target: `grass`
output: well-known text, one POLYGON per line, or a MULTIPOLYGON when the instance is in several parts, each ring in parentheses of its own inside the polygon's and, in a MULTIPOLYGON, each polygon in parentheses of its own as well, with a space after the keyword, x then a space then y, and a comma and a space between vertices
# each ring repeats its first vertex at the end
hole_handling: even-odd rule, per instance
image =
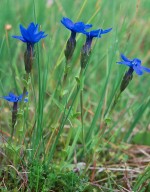
POLYGON ((147 72, 141 77, 134 73, 132 81, 118 99, 113 111, 110 111, 127 68, 115 63, 120 60, 120 52, 131 58, 140 58, 144 66, 150 67, 149 13, 150 3, 146 0, 134 0, 125 2, 117 0, 113 1, 105 0, 77 1, 56 0, 49 6, 46 1, 32 0, 14 2, 1 0, 0 6, 0 96, 13 92, 19 95, 23 92, 23 87, 27 85, 29 92, 29 102, 24 105, 20 103, 14 135, 11 141, 11 120, 12 104, 0 99, 0 156, 1 166, 0 171, 1 191, 38 191, 73 192, 120 191, 149 192, 150 171, 149 166, 150 158, 149 154, 150 146, 149 140, 150 88, 149 84, 150 76, 147 72), (101 28, 106 29, 112 27, 112 31, 101 38, 93 40, 91 56, 86 68, 80 78, 80 52, 85 40, 84 35, 77 35, 77 44, 70 66, 66 84, 62 87, 65 64, 64 50, 70 32, 59 22, 64 16, 76 21, 82 21, 93 24, 93 29, 101 28), (20 34, 19 23, 26 27, 32 21, 37 22, 41 28, 48 36, 35 46, 36 55, 32 71, 28 83, 25 79, 24 58, 25 44, 14 39, 10 36, 20 34), (80 102, 80 92, 82 88, 82 102, 80 102), (11 28, 8 30, 8 23, 11 28), (84 79, 84 86, 81 84, 84 79))

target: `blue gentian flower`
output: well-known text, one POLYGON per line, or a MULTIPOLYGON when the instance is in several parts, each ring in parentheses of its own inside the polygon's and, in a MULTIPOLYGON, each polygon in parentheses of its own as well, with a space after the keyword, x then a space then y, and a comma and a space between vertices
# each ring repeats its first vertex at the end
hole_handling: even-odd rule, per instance
POLYGON ((20 40, 25 43, 32 45, 33 45, 41 40, 41 39, 46 37, 48 35, 44 35, 44 32, 42 31, 39 32, 38 29, 39 29, 39 25, 37 24, 33 24, 35 23, 31 22, 26 30, 21 24, 20 27, 20 31, 22 36, 12 36, 12 37, 20 40))
POLYGON ((91 51, 91 47, 93 38, 98 37, 96 38, 101 38, 101 35, 104 34, 105 34, 111 31, 113 29, 111 28, 104 30, 103 29, 93 30, 89 32, 84 32, 84 33, 86 36, 86 41, 82 48, 81 53, 81 69, 84 69, 89 59, 89 58, 91 51))
POLYGON ((90 28, 91 27, 93 26, 90 24, 85 24, 82 22, 78 22, 74 23, 68 18, 63 17, 63 20, 62 18, 61 22, 65 27, 71 31, 71 34, 69 39, 68 39, 65 51, 64 51, 66 59, 67 62, 71 60, 73 54, 76 46, 76 33, 83 33, 87 32, 85 30, 90 28))
POLYGON ((127 58, 127 57, 122 54, 121 53, 121 57, 122 61, 116 63, 121 64, 123 64, 129 67, 130 69, 130 73, 134 73, 132 72, 135 71, 137 75, 142 75, 145 70, 146 72, 150 73, 150 69, 141 65, 142 63, 140 59, 136 58, 132 59, 132 60, 127 58))
POLYGON ((85 32, 83 33, 87 36, 86 40, 85 47, 87 50, 85 50, 89 52, 90 51, 93 38, 101 38, 101 35, 105 34, 111 31, 113 29, 111 28, 104 30, 103 29, 93 30, 89 32, 85 32))
MULTIPOLYGON (((14 102, 13 103, 17 102, 22 101, 23 94, 22 96, 22 94, 19 96, 14 95, 16 94, 10 93, 9 92, 8 96, 6 96, 0 97, 10 102, 14 102)), ((26 98, 25 97, 24 102, 28 102, 28 99, 26 98)), ((28 92, 26 92, 26 95, 28 95, 28 92)))
POLYGON ((78 22, 74 23, 68 18, 63 17, 63 20, 62 18, 61 23, 75 35, 77 33, 82 33, 87 32, 85 30, 90 28, 93 26, 90 24, 85 24, 82 22, 78 22))
MULTIPOLYGON (((13 137, 14 127, 16 123, 17 119, 18 106, 18 102, 21 101, 22 101, 23 95, 18 96, 14 95, 16 94, 10 93, 6 96, 0 97, 8 101, 13 103, 12 114, 12 126, 11 139, 13 137)), ((28 102, 28 99, 26 98, 24 98, 24 102, 28 102)), ((26 95, 28 95, 28 92, 26 92, 26 95)))
POLYGON ((31 71, 34 59, 35 52, 34 51, 34 44, 40 41, 41 39, 46 37, 48 35, 45 35, 43 31, 38 31, 39 29, 39 25, 32 22, 32 24, 31 22, 26 30, 21 24, 20 27, 20 31, 22 36, 11 36, 14 38, 18 39, 27 44, 27 49, 24 55, 25 69, 27 73, 30 73, 31 71))
POLYGON ((104 30, 103 29, 93 30, 89 32, 85 32, 84 35, 85 33, 87 37, 90 38, 95 38, 93 37, 101 38, 101 35, 104 34, 105 34, 111 31, 113 29, 111 28, 104 30))

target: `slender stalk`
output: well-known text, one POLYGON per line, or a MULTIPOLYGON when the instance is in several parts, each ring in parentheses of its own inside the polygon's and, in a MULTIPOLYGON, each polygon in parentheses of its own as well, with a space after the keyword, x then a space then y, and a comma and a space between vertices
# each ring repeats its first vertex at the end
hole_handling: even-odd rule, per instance
POLYGON ((26 73, 25 77, 24 81, 25 79, 25 84, 23 90, 23 96, 22 100, 23 102, 26 94, 26 93, 28 90, 29 78, 30 74, 28 73, 26 73))
POLYGON ((17 118, 17 114, 18 108, 17 110, 18 106, 18 102, 14 102, 13 104, 12 117, 12 127, 11 136, 11 140, 13 138, 14 130, 17 118))
POLYGON ((81 68, 80 75, 81 82, 80 95, 80 103, 81 117, 81 121, 82 135, 82 139, 84 151, 84 155, 86 151, 85 142, 85 138, 84 129, 83 114, 83 88, 84 84, 83 75, 83 68, 81 68))
POLYGON ((68 65, 69 61, 67 59, 66 62, 64 71, 63 84, 63 89, 66 83, 67 77, 68 76, 69 64, 68 65))
POLYGON ((116 105, 121 94, 121 90, 115 97, 115 99, 111 108, 109 112, 109 115, 112 114, 113 111, 116 105))

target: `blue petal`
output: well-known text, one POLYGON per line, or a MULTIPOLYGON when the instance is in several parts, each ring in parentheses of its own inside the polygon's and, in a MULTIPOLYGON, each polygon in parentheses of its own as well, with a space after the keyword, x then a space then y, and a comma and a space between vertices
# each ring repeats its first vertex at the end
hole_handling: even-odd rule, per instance
POLYGON ((24 102, 28 102, 28 99, 26 98, 25 97, 24 102))
POLYGON ((32 23, 30 23, 27 29, 28 32, 32 34, 39 32, 38 31, 38 24, 35 25, 32 21, 32 23))
POLYGON ((26 41, 30 42, 30 40, 31 40, 29 35, 26 29, 21 25, 20 26, 20 30, 23 37, 26 41))
MULTIPOLYGON (((22 94, 19 96, 14 95, 16 94, 10 93, 9 92, 8 96, 6 96, 0 97, 10 102, 18 102, 22 100, 22 96, 24 96, 22 94)), ((23 100, 26 102, 29 100, 26 98, 23 100)), ((28 92, 26 92, 26 95, 28 95, 28 92)))
POLYGON ((37 34, 38 32, 39 26, 40 25, 36 24, 34 33, 37 34))
POLYGON ((142 66, 141 65, 141 69, 149 73, 150 73, 150 69, 146 67, 142 66))
POLYGON ((71 29, 74 31, 79 33, 86 32, 84 31, 85 27, 84 23, 80 22, 76 23, 75 23, 73 28, 71 29))
POLYGON ((70 18, 65 18, 65 16, 61 21, 62 24, 68 29, 74 32, 82 33, 86 33, 85 29, 89 29, 89 28, 93 26, 91 24, 87 24, 87 25, 82 22, 79 22, 73 23, 72 20, 68 19, 70 18))
POLYGON ((11 36, 14 38, 21 40, 21 41, 26 43, 27 41, 21 36, 11 36))
POLYGON ((82 22, 76 22, 74 25, 73 30, 77 31, 76 32, 80 31, 78 32, 82 32, 86 29, 88 29, 92 27, 92 25, 91 24, 87 24, 87 25, 82 22))
MULTIPOLYGON (((18 95, 18 99, 22 99, 23 94, 22 93, 19 97, 18 95)), ((28 95, 28 92, 26 92, 25 95, 28 95)))
POLYGON ((21 101, 22 99, 23 94, 22 93, 19 97, 18 95, 18 100, 21 101))
POLYGON ((69 18, 65 18, 65 16, 61 21, 62 24, 67 28, 71 30, 73 28, 74 24, 69 18))
POLYGON ((37 24, 33 24, 35 23, 31 22, 26 30, 21 24, 20 27, 20 31, 22 35, 23 36, 12 36, 12 37, 20 40, 26 43, 30 43, 32 44, 36 43, 42 38, 46 37, 48 35, 44 35, 44 32, 42 31, 38 32, 39 25, 37 24))
POLYGON ((18 101, 16 97, 7 96, 3 96, 3 100, 4 99, 10 102, 17 102, 18 101))
POLYGON ((129 59, 122 54, 120 55, 123 61, 127 62, 131 62, 132 60, 129 59))
POLYGON ((11 97, 18 97, 16 95, 10 92, 9 95, 11 97))
MULTIPOLYGON (((40 32, 34 36, 34 42, 37 42, 41 39, 45 37, 44 32, 40 32)), ((47 36, 47 35, 46 34, 46 36, 47 36)))
POLYGON ((94 37, 99 37, 100 39, 101 35, 100 37, 101 33, 101 29, 97 29, 99 30, 95 30, 88 32, 86 32, 86 35, 93 38, 94 37))
POLYGON ((139 66, 133 65, 133 68, 135 72, 139 75, 142 75, 143 73, 142 68, 139 66))
POLYGON ((141 66, 141 62, 142 63, 140 59, 136 58, 132 60, 132 64, 135 65, 141 66))
POLYGON ((113 29, 111 28, 105 30, 101 29, 101 34, 105 34, 111 31, 113 29))
POLYGON ((34 33, 36 27, 34 23, 32 23, 34 22, 30 23, 27 29, 28 32, 33 33, 34 33))
POLYGON ((10 102, 14 102, 15 100, 12 98, 8 96, 4 96, 3 98, 8 101, 10 102))
POLYGON ((85 29, 88 29, 92 27, 92 24, 86 24, 85 27, 85 29))

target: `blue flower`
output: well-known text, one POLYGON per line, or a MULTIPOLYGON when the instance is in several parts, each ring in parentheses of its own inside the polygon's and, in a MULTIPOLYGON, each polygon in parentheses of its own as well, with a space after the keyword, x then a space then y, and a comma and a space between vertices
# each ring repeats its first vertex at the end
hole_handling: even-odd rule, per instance
POLYGON ((101 38, 101 35, 104 34, 105 34, 111 31, 113 29, 111 28, 104 30, 103 29, 93 30, 89 32, 84 32, 84 33, 86 36, 86 41, 82 48, 81 53, 81 61, 80 65, 81 63, 81 68, 85 68, 87 63, 89 59, 89 57, 91 53, 91 49, 92 41, 94 37, 101 38))
POLYGON ((131 72, 133 73, 133 71, 135 71, 137 75, 142 75, 145 70, 147 72, 150 73, 150 69, 141 65, 142 63, 140 59, 136 58, 132 59, 133 60, 129 59, 122 54, 121 53, 121 57, 122 61, 116 63, 121 64, 123 64, 129 67, 131 72))
POLYGON ((83 33, 87 32, 85 30, 90 28, 91 27, 93 26, 90 24, 85 24, 82 22, 78 22, 74 23, 68 18, 63 17, 63 20, 62 18, 61 22, 65 27, 71 31, 71 33, 70 37, 67 42, 65 51, 64 51, 67 63, 69 61, 70 61, 73 55, 76 45, 76 33, 83 33))
POLYGON ((25 43, 34 45, 36 43, 40 41, 41 39, 46 37, 48 35, 44 35, 44 32, 42 31, 38 32, 39 26, 38 24, 34 24, 32 21, 32 24, 31 22, 26 30, 21 24, 20 27, 20 31, 22 36, 12 36, 12 37, 20 40, 25 43))
POLYGON ((101 35, 105 34, 111 31, 113 29, 111 28, 104 30, 103 29, 93 30, 89 32, 85 32, 83 33, 87 36, 85 45, 87 45, 85 47, 87 52, 88 51, 89 52, 90 51, 93 38, 97 37, 95 38, 101 38, 101 35))
MULTIPOLYGON (((23 94, 22 96, 22 94, 19 96, 14 95, 16 94, 10 93, 9 92, 8 96, 6 96, 0 97, 10 102, 14 102, 13 103, 17 102, 22 101, 23 94)), ((26 98, 25 97, 24 102, 28 102, 28 99, 26 98)), ((26 92, 26 95, 28 95, 28 92, 26 92)))
POLYGON ((113 29, 111 28, 104 30, 103 29, 93 30, 89 32, 85 32, 84 34, 88 37, 86 38, 91 38, 91 39, 95 37, 100 38, 101 38, 101 35, 104 34, 105 34, 111 31, 113 29))
POLYGON ((78 22, 74 23, 68 18, 63 17, 63 19, 61 21, 62 24, 68 29, 72 32, 75 33, 82 33, 87 32, 85 30, 90 28, 93 26, 90 24, 85 24, 82 22, 78 22))

